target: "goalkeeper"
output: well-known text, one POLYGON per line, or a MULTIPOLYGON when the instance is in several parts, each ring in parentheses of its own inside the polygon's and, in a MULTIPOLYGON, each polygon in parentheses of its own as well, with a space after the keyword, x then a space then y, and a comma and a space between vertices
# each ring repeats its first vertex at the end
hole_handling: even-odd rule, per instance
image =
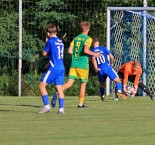
POLYGON ((154 102, 155 98, 155 97, 153 93, 151 92, 150 91, 148 87, 144 85, 141 79, 140 78, 142 74, 142 70, 141 63, 138 59, 137 61, 133 61, 129 62, 126 63, 121 66, 120 67, 118 71, 119 78, 120 78, 123 84, 123 89, 124 93, 127 93, 127 88, 126 90, 128 82, 128 81, 134 83, 134 91, 133 96, 135 96, 137 92, 138 88, 141 88, 146 94, 150 96, 151 100, 153 100, 154 102))

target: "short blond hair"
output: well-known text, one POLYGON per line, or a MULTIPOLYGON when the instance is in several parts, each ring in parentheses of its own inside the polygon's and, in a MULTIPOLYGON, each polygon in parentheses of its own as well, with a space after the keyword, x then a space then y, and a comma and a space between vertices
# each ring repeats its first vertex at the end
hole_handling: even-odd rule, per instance
POLYGON ((88 31, 86 30, 90 29, 91 23, 89 22, 84 21, 80 23, 80 28, 81 32, 88 31))
POLYGON ((138 60, 135 61, 135 66, 141 66, 141 62, 138 60))

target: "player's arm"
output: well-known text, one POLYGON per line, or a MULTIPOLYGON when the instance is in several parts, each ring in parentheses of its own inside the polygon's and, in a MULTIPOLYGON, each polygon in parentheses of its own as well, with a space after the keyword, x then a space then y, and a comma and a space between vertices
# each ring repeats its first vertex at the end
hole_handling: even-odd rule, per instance
POLYGON ((71 54, 73 53, 74 41, 74 39, 70 44, 70 45, 68 49, 68 53, 71 54))
POLYGON ((100 55, 99 53, 96 53, 92 51, 90 51, 90 47, 92 43, 92 38, 88 38, 85 43, 84 46, 84 53, 85 53, 92 56, 97 57, 101 56, 100 55))
POLYGON ((42 56, 47 56, 48 53, 45 51, 43 51, 42 54, 42 56))
POLYGON ((110 62, 110 65, 113 66, 114 62, 114 56, 110 53, 112 52, 105 47, 102 47, 102 49, 104 49, 106 53, 106 54, 109 58, 110 62))
POLYGON ((91 55, 95 57, 99 57, 100 55, 100 53, 97 53, 90 51, 90 47, 86 45, 84 47, 84 52, 89 55, 91 55))
POLYGON ((139 81, 141 76, 142 72, 143 71, 139 70, 136 75, 134 82, 134 95, 137 93, 139 81))
POLYGON ((96 60, 96 58, 94 57, 92 57, 92 61, 94 68, 96 72, 100 70, 98 67, 96 60))
POLYGON ((127 87, 128 79, 128 68, 126 67, 124 71, 124 76, 123 85, 123 89, 125 93, 127 92, 126 87, 127 87))
POLYGON ((49 43, 48 38, 46 38, 46 44, 42 53, 42 56, 47 56, 48 53, 50 49, 50 41, 49 43))
POLYGON ((68 53, 71 54, 73 53, 73 47, 71 45, 68 49, 68 53))
POLYGON ((114 57, 111 53, 110 55, 109 53, 110 65, 113 66, 114 62, 114 57))

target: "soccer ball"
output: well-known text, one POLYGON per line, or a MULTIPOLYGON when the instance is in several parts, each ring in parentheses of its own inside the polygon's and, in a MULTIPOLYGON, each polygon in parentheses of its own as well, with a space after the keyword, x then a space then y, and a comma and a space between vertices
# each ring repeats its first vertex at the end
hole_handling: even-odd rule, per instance
POLYGON ((126 87, 127 91, 127 95, 129 96, 132 96, 134 92, 134 88, 130 86, 128 86, 126 87))

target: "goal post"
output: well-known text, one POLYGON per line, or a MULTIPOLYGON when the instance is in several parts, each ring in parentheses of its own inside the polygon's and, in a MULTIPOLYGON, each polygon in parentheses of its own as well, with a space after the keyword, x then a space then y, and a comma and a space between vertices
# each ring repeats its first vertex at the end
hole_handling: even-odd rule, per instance
MULTIPOLYGON (((148 86, 151 90, 155 90, 155 83, 154 85, 155 77, 155 65, 154 67, 155 61, 154 62, 155 56, 155 7, 107 7, 107 48, 111 51, 115 58, 114 68, 117 72, 119 67, 119 66, 129 61, 133 61, 138 59, 142 62, 143 72, 142 79, 144 84, 148 86)), ((109 79, 107 79, 106 86, 106 95, 113 94, 114 92, 114 86, 115 84, 109 79)))

